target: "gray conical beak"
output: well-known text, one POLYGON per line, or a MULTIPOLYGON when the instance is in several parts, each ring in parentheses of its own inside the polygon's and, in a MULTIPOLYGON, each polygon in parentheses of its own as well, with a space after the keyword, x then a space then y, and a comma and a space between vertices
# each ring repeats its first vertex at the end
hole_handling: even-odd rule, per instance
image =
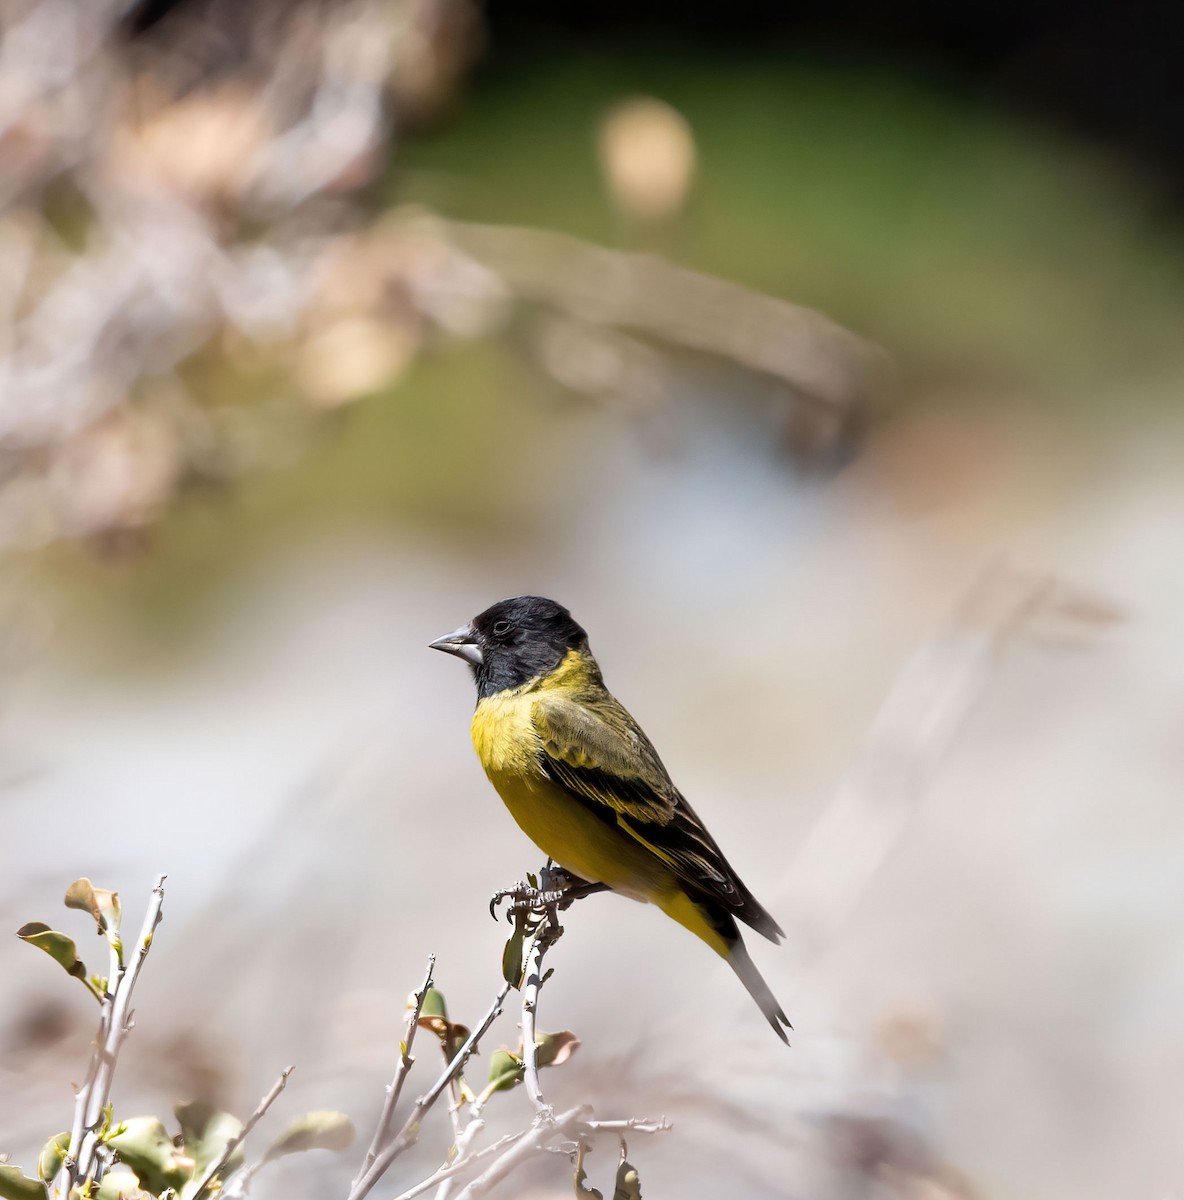
POLYGON ((465 624, 452 632, 429 643, 429 647, 460 657, 474 666, 480 666, 483 662, 483 656, 478 637, 470 625, 465 624))

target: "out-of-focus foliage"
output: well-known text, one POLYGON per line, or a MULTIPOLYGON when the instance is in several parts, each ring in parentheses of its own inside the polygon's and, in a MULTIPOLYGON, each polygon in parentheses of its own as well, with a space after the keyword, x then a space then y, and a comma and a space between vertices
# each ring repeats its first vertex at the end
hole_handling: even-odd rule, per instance
POLYGON ((355 398, 403 371, 432 325, 466 320, 447 293, 456 273, 442 250, 380 233, 362 201, 364 188, 382 172, 403 128, 428 116, 447 98, 474 48, 475 22, 466 0, 350 0, 177 5, 147 31, 133 29, 141 9, 106 0, 80 5, 54 0, 6 0, 0 11, 4 40, 0 117, 0 417, 0 548, 37 545, 64 535, 124 546, 183 485, 226 483, 253 467, 285 461, 307 437, 319 411, 355 398))
MULTIPOLYGON (((0 550, 74 538, 108 550, 134 548, 168 502, 185 488, 226 486, 254 470, 290 465, 341 406, 393 385, 429 346, 509 330, 512 300, 544 314, 527 338, 532 359, 565 388, 644 413, 678 385, 666 351, 713 354, 776 380, 814 450, 845 445, 867 401, 877 357, 872 349, 819 315, 674 268, 661 259, 594 252, 522 230, 503 238, 373 206, 371 184, 384 177, 400 189, 391 165, 408 132, 447 102, 477 44, 477 18, 466 0, 270 0, 245 6, 221 0, 175 5, 145 31, 118 4, 7 0, 8 85, 0 94, 0 149, 12 162, 0 201, 0 550)), ((600 127, 599 159, 611 200, 633 249, 672 248, 688 202, 697 157, 693 132, 681 114, 658 100, 640 97, 614 109, 600 127)))
MULTIPOLYGON (((297 1117, 248 1165, 242 1145, 282 1091, 293 1068, 289 1067, 245 1122, 203 1099, 174 1104, 175 1134, 157 1115, 117 1116, 109 1096, 121 1045, 131 1026, 131 995, 160 919, 164 876, 159 879, 132 958, 125 962, 120 931, 121 909, 118 895, 79 878, 66 892, 65 905, 92 914, 112 953, 111 979, 92 978, 91 986, 101 1005, 99 1027, 86 1076, 77 1090, 72 1128, 48 1138, 37 1158, 36 1179, 0 1158, 0 1200, 245 1200, 259 1171, 280 1159, 314 1150, 345 1151, 355 1140, 355 1124, 342 1112, 320 1109, 297 1117)), ((444 1175, 471 1174, 474 1187, 515 1170, 530 1158, 594 1138, 599 1126, 587 1104, 558 1115, 535 1093, 535 1121, 524 1130, 478 1149, 476 1144, 485 1127, 484 1108, 495 1094, 535 1078, 537 1068, 563 1065, 578 1049, 581 1041, 569 1031, 537 1035, 536 1059, 502 1050, 491 1055, 490 1082, 477 1096, 463 1076, 477 1043, 499 1016, 510 986, 503 987, 475 1030, 449 1020, 445 995, 433 985, 434 955, 421 989, 410 997, 397 1068, 367 1154, 350 1188, 347 1200, 366 1200, 392 1163, 418 1140, 423 1119, 446 1089, 451 1096, 454 1142, 429 1183, 444 1175), (410 1050, 419 1028, 435 1034, 444 1055, 443 1073, 413 1104, 401 1127, 394 1124, 403 1085, 415 1062, 410 1050)), ((30 923, 18 935, 50 954, 73 975, 87 975, 71 940, 40 923, 30 923)), ((542 906, 529 911, 528 925, 537 933, 528 950, 536 964, 562 933, 542 906)), ((628 1118, 611 1122, 604 1128, 659 1132, 669 1128, 666 1122, 628 1118)), ((536 979, 522 1007, 523 1020, 537 1005, 542 982, 536 979)), ((623 1197, 639 1195, 636 1170, 629 1166, 630 1188, 623 1197)), ((623 1148, 618 1183, 626 1166, 623 1148)))
MULTIPOLYGON (((101 1004, 100 1024, 88 1073, 76 1092, 74 1128, 51 1137, 39 1153, 35 1180, 8 1163, 0 1163, 0 1196, 7 1200, 151 1200, 162 1195, 177 1200, 197 1200, 227 1191, 227 1183, 237 1172, 243 1189, 255 1171, 275 1159, 312 1149, 344 1150, 354 1141, 354 1125, 344 1114, 330 1111, 311 1112, 295 1119, 249 1171, 243 1171, 241 1141, 260 1114, 247 1123, 200 1100, 176 1104, 173 1110, 179 1129, 174 1135, 158 1116, 117 1116, 107 1097, 122 1037, 130 1020, 130 998, 138 974, 125 963, 121 930, 121 906, 117 892, 95 887, 84 877, 71 884, 64 897, 65 906, 91 914, 113 957, 111 978, 89 977, 72 940, 37 921, 24 925, 17 936, 47 952, 72 975, 84 979, 101 1004), (114 1022, 125 1022, 123 1033, 114 1022)), ((155 906, 135 951, 138 967, 150 950, 162 892, 158 882, 155 906)), ((286 1072, 269 1099, 277 1095, 287 1077, 286 1072)))

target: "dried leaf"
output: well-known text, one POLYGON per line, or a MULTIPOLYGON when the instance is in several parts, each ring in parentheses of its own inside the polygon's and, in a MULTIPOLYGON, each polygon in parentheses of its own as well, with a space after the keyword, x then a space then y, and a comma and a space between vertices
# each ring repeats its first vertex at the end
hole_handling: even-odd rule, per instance
POLYGON ((15 1166, 0 1163, 0 1197, 4 1200, 47 1200, 48 1192, 44 1183, 27 1177, 15 1166))
POLYGON ((355 1135, 355 1128, 352 1121, 342 1113, 333 1111, 313 1111, 294 1120, 280 1137, 268 1149, 262 1161, 269 1162, 286 1155, 313 1149, 344 1150, 352 1143, 355 1135))
POLYGON ((433 987, 426 992, 418 1023, 420 1027, 431 1031, 439 1038, 445 1057, 451 1060, 469 1036, 470 1030, 462 1024, 450 1022, 447 1016, 446 1003, 443 994, 433 987))
POLYGON ((105 889, 96 889, 88 878, 83 877, 72 883, 66 892, 64 900, 66 907, 90 913, 96 922, 99 933, 106 933, 109 937, 118 934, 121 920, 121 909, 118 893, 105 889))
POLYGON ((624 1141, 622 1141, 621 1155, 616 1175, 613 1196, 613 1200, 642 1200, 641 1186, 637 1170, 627 1159, 624 1141))
POLYGON ((560 1031, 555 1033, 545 1033, 537 1035, 536 1042, 538 1047, 537 1060, 540 1067, 560 1065, 569 1059, 579 1047, 581 1043, 577 1035, 569 1031, 560 1031))
POLYGON ((586 1175, 583 1164, 587 1146, 581 1141, 577 1150, 573 1176, 573 1191, 578 1200, 603 1200, 603 1195, 599 1190, 586 1186, 586 1175))

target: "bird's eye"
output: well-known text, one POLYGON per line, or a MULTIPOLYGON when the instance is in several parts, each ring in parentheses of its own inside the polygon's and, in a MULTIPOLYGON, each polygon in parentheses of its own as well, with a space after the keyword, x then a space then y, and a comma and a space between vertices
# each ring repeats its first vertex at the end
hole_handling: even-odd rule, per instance
POLYGON ((512 624, 507 620, 499 620, 492 626, 492 633, 496 636, 503 636, 509 632, 512 624))

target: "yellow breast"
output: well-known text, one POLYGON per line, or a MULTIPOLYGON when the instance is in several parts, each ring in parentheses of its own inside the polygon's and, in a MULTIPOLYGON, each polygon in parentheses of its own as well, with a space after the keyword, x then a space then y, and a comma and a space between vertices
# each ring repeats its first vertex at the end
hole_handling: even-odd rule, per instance
POLYGON ((532 695, 523 689, 513 689, 481 700, 474 713, 471 730, 473 745, 487 773, 491 775, 506 773, 538 775, 537 759, 540 743, 531 718, 532 695))
MULTIPOLYGON (((531 716, 541 681, 536 681, 480 700, 471 727, 473 744, 487 775, 518 825, 544 853, 586 881, 604 882, 627 895, 646 900, 650 889, 645 878, 660 864, 611 824, 598 818, 549 779, 540 765, 542 745, 531 716)), ((548 687, 571 685, 582 677, 585 664, 573 654, 547 680, 548 687)))

